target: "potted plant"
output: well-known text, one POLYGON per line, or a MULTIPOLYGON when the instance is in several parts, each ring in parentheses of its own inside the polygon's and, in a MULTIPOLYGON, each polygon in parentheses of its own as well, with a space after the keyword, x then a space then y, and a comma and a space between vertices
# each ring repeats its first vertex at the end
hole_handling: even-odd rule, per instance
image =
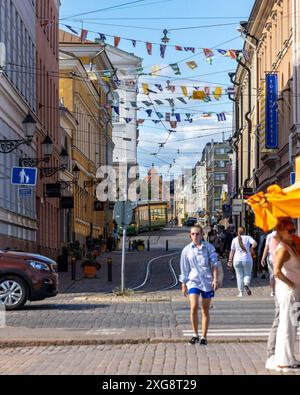
POLYGON ((98 272, 96 271, 101 269, 101 265, 97 262, 96 261, 96 256, 89 252, 83 261, 81 266, 83 267, 84 271, 84 276, 87 278, 96 278, 97 273, 98 272))
POLYGON ((136 239, 137 250, 140 251, 144 251, 145 249, 145 245, 143 240, 139 239, 137 241, 136 239))

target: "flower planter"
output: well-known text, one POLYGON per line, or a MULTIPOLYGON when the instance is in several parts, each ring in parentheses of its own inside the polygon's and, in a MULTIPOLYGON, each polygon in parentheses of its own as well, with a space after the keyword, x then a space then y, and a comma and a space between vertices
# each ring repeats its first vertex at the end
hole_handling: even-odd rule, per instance
POLYGON ((84 268, 84 276, 87 278, 96 278, 97 273, 97 269, 95 265, 85 265, 84 268))
POLYGON ((144 251, 145 250, 145 246, 143 245, 138 245, 137 247, 138 251, 144 251))

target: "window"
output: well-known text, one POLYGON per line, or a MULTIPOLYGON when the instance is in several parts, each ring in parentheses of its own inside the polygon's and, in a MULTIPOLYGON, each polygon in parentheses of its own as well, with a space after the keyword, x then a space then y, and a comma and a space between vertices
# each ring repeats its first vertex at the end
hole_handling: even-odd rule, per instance
POLYGON ((216 148, 215 150, 215 154, 218 155, 224 155, 225 153, 225 148, 216 148))
POLYGON ((120 103, 119 94, 116 92, 114 92, 112 93, 113 97, 113 107, 112 118, 112 122, 116 122, 114 123, 120 122, 120 118, 119 114, 115 111, 115 108, 118 108, 118 111, 120 111, 120 106, 119 108, 120 103))

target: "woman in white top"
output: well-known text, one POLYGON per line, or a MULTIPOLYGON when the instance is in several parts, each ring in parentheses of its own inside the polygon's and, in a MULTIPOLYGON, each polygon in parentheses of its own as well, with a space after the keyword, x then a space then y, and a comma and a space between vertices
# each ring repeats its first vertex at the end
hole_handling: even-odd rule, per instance
POLYGON ((252 293, 249 287, 251 282, 251 277, 253 265, 253 261, 251 253, 257 245, 256 241, 250 236, 245 235, 245 230, 242 226, 238 230, 238 237, 234 238, 231 245, 231 250, 228 263, 228 266, 232 266, 232 263, 236 272, 237 280, 237 284, 239 292, 239 297, 243 297, 244 290, 246 290, 247 294, 251 295, 252 293))

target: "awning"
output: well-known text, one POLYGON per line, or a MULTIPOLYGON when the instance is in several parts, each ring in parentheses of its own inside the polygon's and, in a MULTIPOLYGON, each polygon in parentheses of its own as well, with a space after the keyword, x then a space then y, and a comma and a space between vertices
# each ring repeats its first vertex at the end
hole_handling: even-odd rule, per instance
POLYGON ((262 192, 252 196, 245 202, 251 206, 255 214, 255 224, 265 232, 266 232, 276 227, 278 218, 283 217, 300 218, 300 182, 298 182, 288 188, 282 189, 277 185, 270 186, 266 193, 262 192))

